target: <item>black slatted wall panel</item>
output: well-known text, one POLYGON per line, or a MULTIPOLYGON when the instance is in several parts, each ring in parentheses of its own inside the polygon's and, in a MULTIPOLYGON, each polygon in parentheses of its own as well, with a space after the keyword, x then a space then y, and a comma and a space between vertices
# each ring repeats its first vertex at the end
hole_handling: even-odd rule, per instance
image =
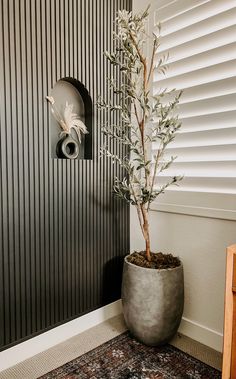
MULTIPOLYGON (((50 109, 44 97, 61 77, 75 77, 87 87, 93 100, 100 94, 107 98, 105 77, 114 74, 101 53, 111 49, 113 44, 112 31, 117 10, 131 7, 131 0, 0 0, 0 128, 1 157, 0 168, 0 313, 0 350, 54 326, 111 302, 119 298, 121 265, 122 259, 129 249, 129 211, 125 204, 113 199, 111 192, 114 176, 122 176, 120 169, 104 158, 98 158, 101 142, 100 124, 110 116, 98 113, 94 107, 93 130, 93 159, 72 161, 52 159, 50 152, 50 109)), ((124 154, 123 148, 113 143, 113 150, 124 154)))

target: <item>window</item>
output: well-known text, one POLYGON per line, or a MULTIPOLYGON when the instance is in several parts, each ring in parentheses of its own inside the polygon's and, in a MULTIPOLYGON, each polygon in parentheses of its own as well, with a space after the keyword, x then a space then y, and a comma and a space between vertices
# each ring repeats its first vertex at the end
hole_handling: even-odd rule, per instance
MULTIPOLYGON (((176 138, 168 147, 167 156, 179 156, 169 169, 163 172, 162 176, 157 178, 157 183, 161 184, 170 176, 183 174, 184 178, 179 187, 171 187, 153 203, 152 209, 163 211, 236 220, 236 0, 198 0, 194 1, 176 0, 177 1, 156 2, 159 7, 155 9, 155 22, 161 22, 161 44, 158 55, 169 52, 169 68, 165 75, 154 73, 153 84, 154 95, 161 88, 184 90, 179 107, 179 114, 182 121, 182 127, 176 138)), ((152 149, 154 153, 157 146, 153 144, 152 149)))

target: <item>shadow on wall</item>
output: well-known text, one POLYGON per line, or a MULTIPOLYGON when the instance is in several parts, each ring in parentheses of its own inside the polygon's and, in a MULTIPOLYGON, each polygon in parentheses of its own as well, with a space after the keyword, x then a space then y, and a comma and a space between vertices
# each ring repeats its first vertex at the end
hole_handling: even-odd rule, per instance
POLYGON ((120 298, 121 298, 121 286, 122 278, 123 264, 124 258, 122 257, 117 257, 119 256, 113 258, 106 263, 104 267, 103 284, 103 289, 102 293, 103 293, 102 301, 107 304, 112 302, 120 298))
MULTIPOLYGON (((103 269, 103 277, 102 298, 103 302, 107 304, 121 298, 121 289, 123 266, 124 258, 129 252, 129 247, 124 249, 126 238, 128 238, 129 228, 125 227, 124 223, 121 222, 122 218, 122 212, 124 212, 125 207, 130 207, 119 199, 115 198, 111 192, 111 202, 110 207, 108 204, 106 211, 109 212, 113 208, 112 215, 112 223, 111 228, 108 232, 112 233, 113 249, 115 249, 115 257, 107 261, 103 269), (120 202, 123 205, 120 208, 120 202)), ((109 244, 109 235, 107 235, 108 241, 109 244)))

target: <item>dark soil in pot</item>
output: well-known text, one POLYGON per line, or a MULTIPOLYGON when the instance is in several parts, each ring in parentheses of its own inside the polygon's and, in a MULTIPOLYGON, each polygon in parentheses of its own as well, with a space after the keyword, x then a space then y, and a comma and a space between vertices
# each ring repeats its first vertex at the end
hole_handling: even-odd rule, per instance
POLYGON ((127 261, 137 266, 154 269, 162 269, 175 268, 181 265, 181 262, 179 258, 174 256, 171 254, 164 254, 160 252, 158 253, 151 253, 151 261, 147 260, 145 251, 140 251, 142 252, 135 252, 128 256, 127 257, 127 261))

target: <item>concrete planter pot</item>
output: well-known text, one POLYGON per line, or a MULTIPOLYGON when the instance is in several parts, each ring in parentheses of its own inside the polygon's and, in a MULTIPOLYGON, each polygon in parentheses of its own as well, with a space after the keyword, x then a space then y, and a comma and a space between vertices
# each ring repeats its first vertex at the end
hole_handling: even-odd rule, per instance
POLYGON ((123 311, 126 324, 131 333, 139 340, 145 344, 151 346, 155 346, 163 344, 167 342, 176 334, 182 317, 184 301, 184 290, 183 265, 172 269, 163 269, 159 270, 140 267, 128 262, 126 256, 124 263, 122 285, 122 297, 123 311))

